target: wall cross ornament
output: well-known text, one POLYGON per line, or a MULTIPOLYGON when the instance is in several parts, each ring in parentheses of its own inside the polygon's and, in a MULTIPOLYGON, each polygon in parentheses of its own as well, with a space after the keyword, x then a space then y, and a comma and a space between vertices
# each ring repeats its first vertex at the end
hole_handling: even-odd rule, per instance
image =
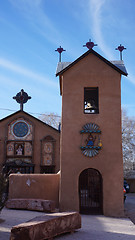
POLYGON ((85 155, 87 157, 93 157, 97 155, 98 154, 102 147, 101 136, 101 131, 98 125, 94 123, 89 123, 85 124, 80 132, 80 133, 82 136, 80 149, 81 149, 83 155, 85 155))

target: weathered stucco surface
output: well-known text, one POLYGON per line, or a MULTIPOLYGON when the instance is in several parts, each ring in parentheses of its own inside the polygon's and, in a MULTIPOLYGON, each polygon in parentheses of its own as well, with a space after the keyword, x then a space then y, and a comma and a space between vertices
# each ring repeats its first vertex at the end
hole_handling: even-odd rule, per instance
POLYGON ((23 198, 28 199, 38 199, 51 200, 55 201, 55 204, 58 209, 59 203, 59 185, 60 175, 58 174, 11 174, 9 178, 9 199, 19 199, 23 198))

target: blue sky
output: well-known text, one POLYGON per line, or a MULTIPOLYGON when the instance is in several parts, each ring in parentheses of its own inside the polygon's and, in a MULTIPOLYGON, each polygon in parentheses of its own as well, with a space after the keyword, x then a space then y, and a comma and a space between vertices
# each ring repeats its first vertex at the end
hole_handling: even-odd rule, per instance
POLYGON ((37 117, 41 114, 53 112, 61 115, 61 98, 59 92, 59 82, 55 75, 56 68, 58 60, 58 53, 54 51, 61 45, 67 51, 62 54, 62 61, 73 61, 88 50, 82 46, 90 39, 99 45, 93 49, 109 60, 119 60, 119 52, 114 49, 121 44, 128 49, 123 51, 123 59, 128 72, 128 77, 122 76, 122 107, 126 108, 130 116, 135 116, 135 59, 134 61, 135 51, 134 45, 135 39, 135 13, 134 15, 135 4, 134 0, 54 0, 5 0, 0 2, 0 119, 18 110, 20 106, 11 98, 23 88, 32 98, 24 105, 24 110, 32 114, 37 117))

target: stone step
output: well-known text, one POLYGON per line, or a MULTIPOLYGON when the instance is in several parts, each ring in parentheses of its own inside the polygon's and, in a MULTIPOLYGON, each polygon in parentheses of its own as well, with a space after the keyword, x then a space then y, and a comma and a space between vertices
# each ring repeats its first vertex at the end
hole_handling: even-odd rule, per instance
POLYGON ((6 206, 7 208, 16 209, 21 209, 37 211, 50 212, 54 212, 55 210, 55 202, 51 200, 35 199, 10 199, 6 202, 6 206))
POLYGON ((11 232, 10 240, 43 240, 48 239, 50 240, 54 238, 54 237, 64 233, 71 232, 72 232, 76 229, 82 228, 81 227, 81 217, 79 213, 75 212, 65 213, 66 212, 62 213, 45 214, 45 216, 41 216, 34 218, 29 221, 25 223, 20 224, 16 226, 12 227, 11 232))

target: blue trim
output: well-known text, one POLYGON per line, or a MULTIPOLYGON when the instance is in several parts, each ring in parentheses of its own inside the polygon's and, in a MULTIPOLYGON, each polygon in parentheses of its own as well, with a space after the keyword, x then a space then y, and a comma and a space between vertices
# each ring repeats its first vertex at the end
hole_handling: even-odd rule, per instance
POLYGON ((80 133, 101 133, 101 130, 81 130, 80 133))
POLYGON ((100 150, 102 148, 98 146, 90 146, 92 147, 88 146, 83 147, 85 146, 81 146, 81 148, 80 146, 81 150, 90 149, 95 149, 100 150))

